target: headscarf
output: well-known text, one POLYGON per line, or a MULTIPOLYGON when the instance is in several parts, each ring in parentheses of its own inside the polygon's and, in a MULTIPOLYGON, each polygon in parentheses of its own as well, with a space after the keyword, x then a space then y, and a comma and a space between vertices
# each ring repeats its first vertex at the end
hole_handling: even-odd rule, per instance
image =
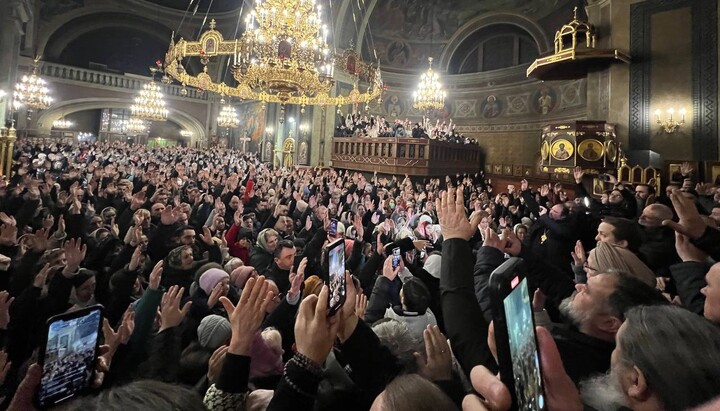
POLYGON ((198 282, 201 289, 208 295, 210 295, 214 287, 224 279, 227 278, 229 279, 229 274, 223 270, 216 268, 211 268, 203 273, 200 277, 198 282))
POLYGON ((182 269, 181 256, 183 249, 188 246, 183 245, 175 248, 170 251, 167 257, 168 266, 175 269, 182 269))
POLYGON ((656 285, 656 277, 652 270, 630 251, 624 248, 618 247, 605 242, 598 242, 597 247, 589 252, 594 256, 595 265, 594 269, 601 273, 614 269, 623 271, 654 288, 656 285))
POLYGON ((271 228, 268 228, 263 230, 259 233, 257 242, 259 246, 263 249, 268 252, 267 245, 266 236, 275 236, 280 237, 277 231, 271 228))

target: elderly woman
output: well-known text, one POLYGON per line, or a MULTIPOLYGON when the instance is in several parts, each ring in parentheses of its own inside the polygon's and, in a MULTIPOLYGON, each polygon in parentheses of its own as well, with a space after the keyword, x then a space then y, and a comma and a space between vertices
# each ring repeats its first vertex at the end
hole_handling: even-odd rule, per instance
POLYGON ((250 260, 249 265, 255 267, 258 272, 263 272, 269 268, 273 261, 273 254, 280 238, 278 232, 273 229, 265 229, 259 233, 256 246, 251 249, 250 256, 250 260))

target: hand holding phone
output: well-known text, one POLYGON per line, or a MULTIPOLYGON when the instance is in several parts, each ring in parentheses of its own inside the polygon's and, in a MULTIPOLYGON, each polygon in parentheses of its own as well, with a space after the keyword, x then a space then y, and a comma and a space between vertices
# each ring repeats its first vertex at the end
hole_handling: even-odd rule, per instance
POLYGON ((397 269, 400 265, 401 257, 401 251, 399 247, 397 247, 392 250, 393 254, 392 266, 393 270, 397 269))
POLYGON ((328 233, 329 237, 333 238, 337 237, 338 231, 337 233, 338 222, 336 219, 332 219, 330 223, 328 233))
POLYGON ((514 409, 543 411, 547 409, 543 385, 533 312, 526 278, 522 275, 523 259, 514 257, 509 259, 495 270, 490 277, 490 292, 497 354, 501 380, 510 390, 514 409))
POLYGON ((345 243, 342 238, 335 241, 328 246, 329 288, 328 315, 332 317, 344 304, 346 299, 345 266, 345 254, 344 249, 345 243))
POLYGON ((39 390, 35 401, 39 407, 50 406, 75 396, 90 386, 93 380, 95 365, 97 359, 100 333, 103 319, 102 306, 97 305, 55 316, 48 320, 46 330, 45 340, 40 349, 39 359, 43 368, 43 373, 39 390))

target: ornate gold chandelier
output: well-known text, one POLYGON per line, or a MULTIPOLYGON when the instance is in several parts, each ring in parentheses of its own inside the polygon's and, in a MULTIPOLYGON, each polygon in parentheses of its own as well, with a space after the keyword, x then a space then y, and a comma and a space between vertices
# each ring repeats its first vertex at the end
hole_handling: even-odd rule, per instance
POLYGON ((247 15, 246 30, 239 39, 225 40, 221 33, 215 29, 216 23, 212 20, 208 28, 195 43, 181 38, 177 43, 172 39, 165 60, 165 73, 182 84, 228 96, 270 103, 325 106, 334 105, 363 104, 380 97, 384 88, 379 67, 363 63, 355 51, 348 51, 336 56, 327 43, 329 29, 323 24, 322 7, 314 0, 257 0, 256 8, 247 15), (207 65, 212 58, 218 56, 233 56, 232 74, 238 84, 234 88, 209 76, 207 65), (346 72, 354 79, 354 86, 348 95, 331 96, 336 69, 346 72), (198 57, 204 66, 203 72, 196 76, 188 74, 183 67, 183 58, 198 57), (368 87, 361 92, 358 88, 361 81, 368 87))
POLYGON ((149 129, 149 125, 147 121, 136 117, 131 117, 124 125, 124 130, 125 134, 130 135, 136 135, 143 134, 147 133, 149 129))
POLYGON ((437 73, 432 68, 433 57, 429 57, 429 67, 427 71, 421 75, 419 84, 417 89, 414 93, 414 107, 420 110, 430 111, 433 110, 439 110, 444 109, 446 93, 437 73))
POLYGON ((138 96, 135 96, 134 103, 130 108, 132 117, 153 121, 166 121, 168 116, 168 111, 165 105, 164 96, 159 85, 153 79, 153 81, 144 85, 138 96))
POLYGON ((39 56, 34 61, 33 72, 29 75, 24 75, 19 83, 17 83, 15 88, 13 105, 15 109, 23 106, 31 110, 35 109, 40 110, 46 109, 53 103, 53 98, 49 95, 50 91, 46 85, 46 81, 37 75, 39 56))
POLYGON ((234 107, 229 104, 225 104, 225 100, 221 99, 221 104, 224 104, 217 118, 217 124, 219 127, 232 128, 238 127, 239 123, 238 115, 234 107))
POLYGON ((74 124, 71 120, 67 120, 64 116, 59 119, 54 121, 53 124, 53 128, 62 129, 67 129, 71 128, 74 124))

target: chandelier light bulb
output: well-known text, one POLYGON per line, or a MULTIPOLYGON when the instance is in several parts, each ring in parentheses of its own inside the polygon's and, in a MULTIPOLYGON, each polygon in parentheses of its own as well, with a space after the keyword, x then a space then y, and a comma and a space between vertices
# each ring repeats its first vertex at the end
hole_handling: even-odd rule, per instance
POLYGON ((237 113, 235 109, 232 105, 228 104, 222 107, 222 109, 218 116, 217 121, 217 125, 220 127, 230 128, 234 128, 239 126, 239 118, 237 113))
POLYGON ((156 121, 163 121, 167 120, 169 111, 166 107, 163 94, 158 84, 154 81, 144 85, 138 96, 134 100, 134 104, 130 106, 132 116, 141 119, 156 121))

